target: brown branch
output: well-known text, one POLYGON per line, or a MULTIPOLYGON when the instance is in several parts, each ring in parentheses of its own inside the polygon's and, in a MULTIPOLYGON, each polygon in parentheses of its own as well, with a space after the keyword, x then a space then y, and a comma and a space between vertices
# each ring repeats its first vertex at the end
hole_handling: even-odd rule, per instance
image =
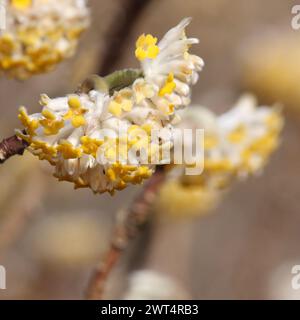
POLYGON ((23 154, 25 149, 28 145, 28 143, 23 140, 15 135, 10 137, 3 140, 0 144, 0 164, 4 163, 4 162, 12 156, 17 155, 21 155, 23 154))
POLYGON ((113 19, 112 24, 106 37, 106 48, 105 52, 101 56, 101 60, 102 62, 99 68, 99 75, 105 75, 113 71, 115 65, 120 58, 120 53, 123 49, 138 17, 140 15, 151 0, 121 0, 118 9, 119 11, 113 19))
POLYGON ((87 291, 86 297, 89 299, 98 300, 103 298, 105 286, 109 276, 120 259, 123 253, 128 246, 131 239, 135 237, 148 220, 149 215, 151 212, 151 207, 161 184, 165 178, 165 172, 163 168, 159 167, 157 170, 147 183, 141 193, 133 202, 126 215, 118 216, 119 220, 115 229, 110 247, 104 261, 99 264, 91 278, 87 291))

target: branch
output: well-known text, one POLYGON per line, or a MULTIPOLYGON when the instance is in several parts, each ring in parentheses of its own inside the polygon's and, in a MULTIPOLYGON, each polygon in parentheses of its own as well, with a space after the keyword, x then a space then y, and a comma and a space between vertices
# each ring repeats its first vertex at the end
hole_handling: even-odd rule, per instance
POLYGON ((165 172, 163 168, 159 167, 147 183, 141 193, 133 202, 126 214, 120 215, 113 236, 112 242, 104 261, 99 264, 91 278, 88 287, 86 295, 87 299, 98 300, 103 298, 104 291, 106 283, 111 273, 128 246, 131 239, 135 237, 146 223, 151 212, 151 209, 153 202, 160 187, 165 178, 165 172))
POLYGON ((12 156, 17 155, 23 155, 25 149, 28 145, 28 143, 15 135, 10 137, 3 140, 0 144, 0 164, 4 163, 4 162, 12 156))

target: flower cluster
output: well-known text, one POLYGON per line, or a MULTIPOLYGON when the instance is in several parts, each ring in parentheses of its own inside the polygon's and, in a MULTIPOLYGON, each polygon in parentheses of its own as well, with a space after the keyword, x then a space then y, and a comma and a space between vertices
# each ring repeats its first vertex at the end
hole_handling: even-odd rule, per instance
POLYGON ((123 189, 129 183, 136 184, 151 176, 154 168, 153 162, 148 159, 154 154, 160 154, 157 163, 165 163, 167 159, 164 150, 170 149, 172 142, 172 132, 173 126, 178 120, 178 110, 186 106, 190 100, 190 86, 197 81, 197 73, 202 69, 203 63, 202 59, 187 52, 192 44, 198 43, 197 39, 187 38, 184 31, 191 19, 184 19, 181 23, 169 31, 157 45, 157 39, 150 35, 142 35, 136 42, 136 57, 141 61, 142 73, 132 84, 112 92, 104 85, 101 89, 96 87, 60 98, 52 99, 45 95, 41 95, 41 104, 43 108, 40 113, 29 115, 23 106, 20 110, 19 117, 25 128, 25 133, 18 131, 18 135, 29 143, 29 150, 40 158, 48 160, 55 168, 55 175, 58 179, 74 182, 76 187, 90 187, 95 193, 110 192, 123 189), (154 137, 151 133, 155 130, 159 130, 159 137, 154 137))
POLYGON ((89 26, 89 11, 84 0, 10 0, 6 2, 6 29, 0 36, 0 70, 10 76, 20 79, 26 79, 32 75, 49 71, 58 63, 73 54, 77 46, 79 35, 89 26))
POLYGON ((165 183, 163 184, 155 201, 155 208, 158 213, 163 213, 169 217, 180 218, 185 218, 195 216, 201 214, 205 214, 217 206, 221 197, 221 191, 217 189, 205 186, 199 186, 199 185, 190 183, 186 184, 173 176, 173 178, 167 179, 165 183))
POLYGON ((283 119, 280 113, 280 108, 276 107, 271 108, 266 106, 258 107, 253 96, 244 95, 231 110, 219 116, 205 108, 200 106, 191 107, 183 112, 180 127, 185 128, 204 128, 204 169, 202 175, 185 175, 183 166, 174 167, 170 173, 170 180, 166 182, 158 202, 159 211, 169 211, 170 213, 179 215, 183 212, 187 212, 186 207, 188 203, 193 203, 191 210, 195 213, 204 212, 213 208, 222 194, 233 181, 245 178, 249 175, 259 173, 267 162, 271 154, 278 146, 280 132, 283 126, 283 119))
POLYGON ((295 112, 296 115, 299 115, 300 98, 299 91, 299 85, 298 80, 300 76, 300 59, 299 61, 300 49, 299 38, 297 32, 290 32, 286 33, 278 33, 275 37, 263 36, 259 37, 253 42, 247 45, 242 52, 241 66, 243 86, 254 92, 261 100, 270 102, 277 101, 285 105, 285 110, 295 112))
POLYGON ((235 176, 243 178, 250 174, 254 174, 258 172, 263 168, 272 152, 277 148, 280 134, 283 125, 283 121, 279 107, 261 107, 257 108, 254 97, 246 95, 241 98, 235 106, 231 110, 216 118, 216 127, 207 133, 205 140, 205 170, 211 172, 225 170, 235 176))

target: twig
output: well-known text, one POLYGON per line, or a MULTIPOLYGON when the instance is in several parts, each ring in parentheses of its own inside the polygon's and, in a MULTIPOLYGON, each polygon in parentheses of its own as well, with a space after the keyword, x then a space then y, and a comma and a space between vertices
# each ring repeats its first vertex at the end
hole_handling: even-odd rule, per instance
POLYGON ((10 137, 3 140, 0 144, 0 164, 4 163, 4 162, 12 156, 17 155, 21 155, 23 154, 25 149, 28 145, 28 143, 15 135, 10 137))
POLYGON ((165 172, 163 168, 159 167, 157 170, 147 183, 141 193, 133 202, 131 206, 124 216, 124 214, 119 216, 119 220, 115 229, 111 245, 104 261, 99 264, 91 278, 87 291, 86 298, 96 300, 102 299, 106 283, 110 274, 120 259, 123 253, 128 246, 131 239, 135 237, 147 221, 150 213, 151 213, 151 207, 156 196, 158 190, 165 178, 165 172))
POLYGON ((112 24, 106 37, 106 49, 104 53, 101 58, 102 62, 99 69, 99 74, 104 75, 110 73, 114 68, 116 63, 120 58, 120 53, 124 47, 126 43, 132 29, 138 17, 142 12, 146 6, 151 0, 121 0, 120 2, 119 11, 116 17, 114 17, 112 24))

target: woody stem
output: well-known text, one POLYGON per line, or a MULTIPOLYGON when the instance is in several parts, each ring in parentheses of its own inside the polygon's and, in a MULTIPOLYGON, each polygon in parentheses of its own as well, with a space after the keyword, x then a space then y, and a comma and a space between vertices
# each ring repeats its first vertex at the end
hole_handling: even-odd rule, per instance
POLYGON ((28 143, 15 135, 12 136, 3 140, 0 144, 0 164, 4 163, 6 160, 15 155, 22 155, 25 149, 28 145, 28 143))

